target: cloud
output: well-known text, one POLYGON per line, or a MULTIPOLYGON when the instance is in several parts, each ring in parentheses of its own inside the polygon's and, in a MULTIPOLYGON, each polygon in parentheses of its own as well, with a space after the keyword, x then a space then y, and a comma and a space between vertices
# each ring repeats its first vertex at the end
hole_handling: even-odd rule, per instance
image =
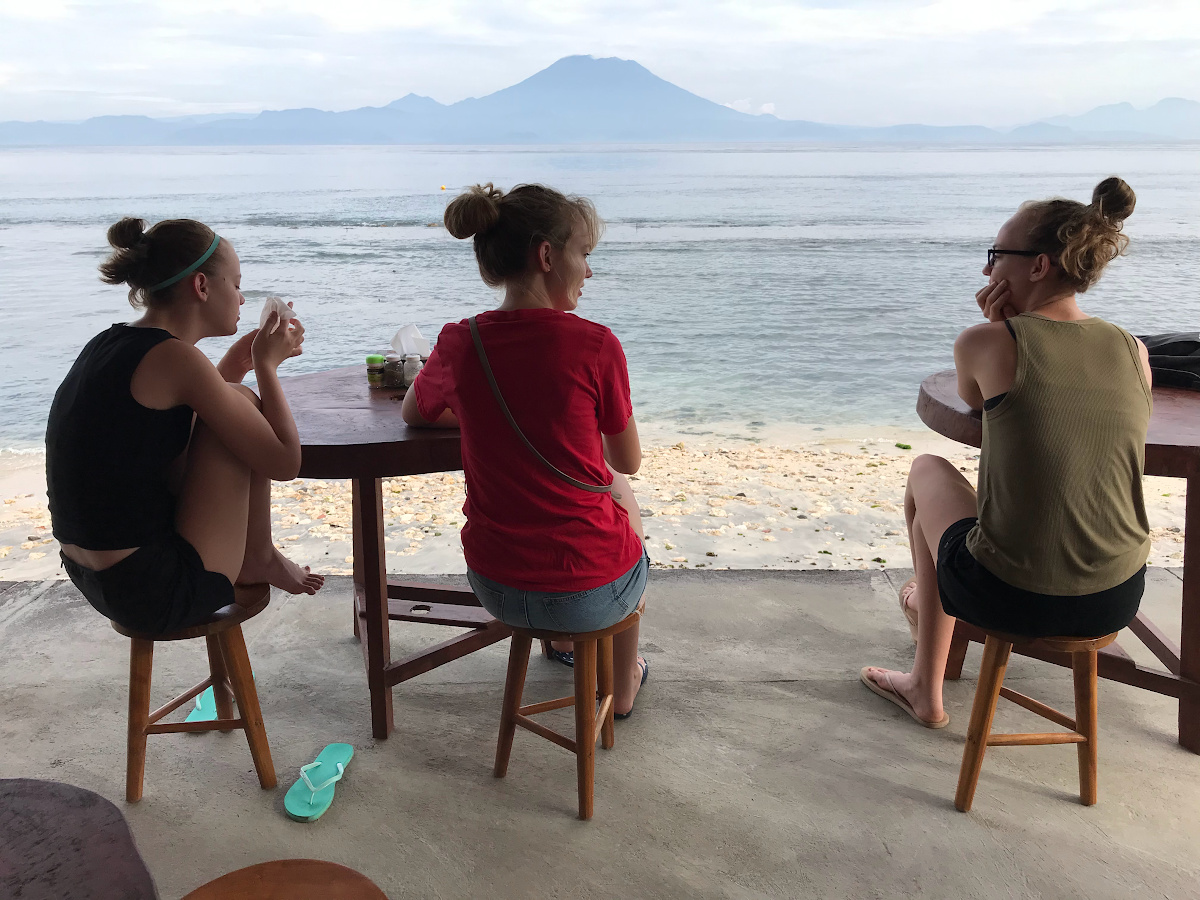
POLYGON ((0 119, 74 119, 111 112, 168 115, 307 106, 336 109, 381 105, 412 91, 447 103, 511 85, 570 52, 630 58, 697 94, 744 111, 820 121, 869 124, 905 122, 1011 124, 1125 99, 1144 106, 1168 95, 1196 96, 1200 77, 1200 4, 1192 0, 997 0, 985 5, 973 0, 762 0, 747 4, 723 0, 592 0, 439 0, 435 3, 400 0, 212 0, 202 6, 165 0, 0 0, 0 33, 4 48, 0 119))

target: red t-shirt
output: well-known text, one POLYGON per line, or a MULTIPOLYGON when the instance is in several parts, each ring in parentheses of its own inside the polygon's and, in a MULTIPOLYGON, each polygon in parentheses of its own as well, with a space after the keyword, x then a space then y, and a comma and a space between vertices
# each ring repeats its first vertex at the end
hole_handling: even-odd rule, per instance
MULTIPOLYGON (((522 443, 505 418, 488 384, 465 321, 444 326, 432 355, 413 385, 420 415, 432 422, 448 407, 459 417, 467 495, 462 539, 467 566, 490 579, 515 588, 555 592, 584 591, 616 580, 635 564, 644 551, 624 509, 609 494, 586 492, 559 479, 522 443)), ((482 342, 501 392, 516 422, 534 447, 561 471, 584 483, 603 485, 612 482, 602 454, 601 434, 623 433, 632 414, 627 366, 621 345, 608 328, 556 309, 487 311, 476 317, 482 342)))

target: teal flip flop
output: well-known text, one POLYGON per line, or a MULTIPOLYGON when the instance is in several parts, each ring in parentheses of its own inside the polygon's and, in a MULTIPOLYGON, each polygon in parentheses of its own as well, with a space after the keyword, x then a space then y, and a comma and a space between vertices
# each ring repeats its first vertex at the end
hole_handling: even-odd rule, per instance
POLYGON ((214 691, 211 686, 196 697, 195 705, 186 718, 185 722, 196 722, 213 721, 217 719, 214 691))
POLYGON ((335 785, 344 775, 345 769, 353 756, 354 750, 351 745, 343 743, 333 743, 326 746, 318 755, 315 761, 300 768, 300 780, 294 783, 285 796, 284 803, 285 811, 290 818, 304 822, 312 822, 319 818, 331 805, 334 797, 335 785))
POLYGON ((218 717, 215 702, 214 688, 211 686, 196 697, 194 707, 186 717, 185 722, 196 722, 215 721, 218 717))

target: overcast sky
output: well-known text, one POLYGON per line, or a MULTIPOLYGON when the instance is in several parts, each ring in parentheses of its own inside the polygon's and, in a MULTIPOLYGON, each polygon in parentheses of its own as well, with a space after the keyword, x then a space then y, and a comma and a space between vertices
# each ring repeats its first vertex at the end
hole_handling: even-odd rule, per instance
POLYGON ((447 103, 508 87, 565 55, 617 56, 638 61, 656 74, 702 96, 749 112, 770 111, 783 118, 869 125, 904 123, 1011 125, 1124 100, 1144 107, 1170 95, 1200 100, 1200 0, 710 0, 527 0, 25 0, 0 0, 0 119, 77 119, 103 114, 177 115, 311 106, 334 110, 385 104, 411 91, 447 103))

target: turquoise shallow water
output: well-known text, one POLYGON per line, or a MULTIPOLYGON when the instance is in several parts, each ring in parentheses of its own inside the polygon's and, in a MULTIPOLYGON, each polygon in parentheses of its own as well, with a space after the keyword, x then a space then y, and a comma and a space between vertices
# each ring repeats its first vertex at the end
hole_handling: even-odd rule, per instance
MULTIPOLYGON (((350 363, 384 345, 397 326, 413 321, 432 337, 442 325, 499 302, 478 278, 469 244, 453 240, 439 225, 444 204, 463 186, 478 181, 540 181, 593 198, 610 227, 594 255, 579 313, 611 326, 626 346, 638 418, 671 426, 702 427, 708 422, 915 426, 915 391, 924 374, 950 365, 953 335, 979 318, 973 297, 994 232, 1022 200, 1060 194, 1086 200, 1099 178, 1119 173, 1139 192, 1138 210, 1127 225, 1133 247, 1086 298, 1085 308, 1139 333, 1200 328, 1200 147, 1015 148, 643 147, 630 148, 349 148, 0 150, 0 448, 37 448, 54 389, 84 342, 108 324, 133 317, 121 290, 99 283, 95 267, 105 254, 104 229, 122 215, 201 218, 233 241, 241 255, 247 300, 243 330, 256 323, 261 298, 273 292, 293 301, 308 330, 304 356, 286 365, 295 374, 350 363)), ((217 358, 226 342, 213 340, 208 352, 217 358)))

